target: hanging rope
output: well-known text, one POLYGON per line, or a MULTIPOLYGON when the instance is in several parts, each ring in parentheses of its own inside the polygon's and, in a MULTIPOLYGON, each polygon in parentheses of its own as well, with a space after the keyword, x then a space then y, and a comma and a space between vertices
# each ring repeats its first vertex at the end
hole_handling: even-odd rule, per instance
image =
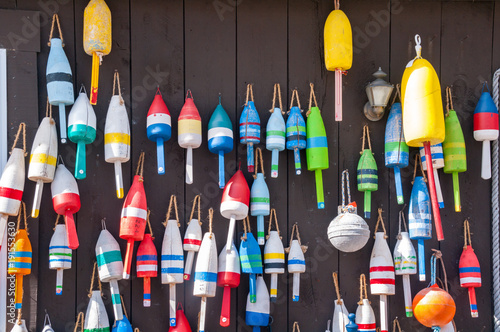
MULTIPOLYGON (((21 215, 23 214, 24 220, 24 228, 29 236, 27 221, 26 208, 25 202, 21 201, 21 208, 19 209, 18 216, 16 232, 20 230, 21 219, 21 215)), ((14 242, 13 243, 14 245, 14 242)))
POLYGON ((246 100, 245 105, 247 105, 250 97, 251 101, 254 101, 253 90, 253 84, 250 83, 248 84, 247 85, 246 100))
POLYGON ((309 102, 309 106, 308 110, 306 114, 307 118, 309 116, 311 112, 312 102, 314 100, 315 107, 319 107, 318 106, 315 93, 314 92, 314 84, 312 83, 310 83, 310 91, 309 102))
POLYGON ((452 96, 451 92, 451 88, 450 87, 446 87, 446 112, 445 116, 448 117, 449 115, 450 110, 454 110, 452 96), (451 104, 451 109, 450 107, 451 104))
POLYGON ((16 324, 18 325, 22 325, 22 308, 21 308, 17 310, 17 320, 16 324))
MULTIPOLYGON (((492 141, 492 172, 491 195, 491 207, 492 211, 491 234, 492 258, 493 292, 493 308, 494 330, 496 332, 500 332, 500 237, 499 192, 499 154, 498 139, 492 141)), ((493 96, 497 109, 500 109, 499 90, 500 69, 497 69, 493 76, 493 96)))
POLYGON ((147 211, 147 219, 146 217, 148 227, 150 232, 151 237, 154 239, 153 233, 150 221, 150 217, 151 211, 149 208, 147 211))
POLYGON ((116 69, 114 73, 113 84, 113 90, 112 94, 114 97, 115 93, 115 88, 117 84, 118 88, 118 93, 120 100, 120 105, 124 105, 124 101, 122 97, 121 90, 119 75, 118 71, 116 69))
POLYGON ((291 332, 300 332, 300 329, 299 324, 296 320, 293 324, 293 331, 291 332))
POLYGON ((210 239, 212 239, 213 235, 213 231, 212 227, 213 221, 213 212, 214 214, 213 208, 210 208, 209 211, 209 229, 210 239))
POLYGON ((134 331, 135 332, 140 332, 139 328, 135 328, 134 331))
POLYGON ((342 179, 341 183, 342 189, 341 187, 342 193, 342 212, 345 213, 347 212, 352 213, 354 212, 354 207, 350 206, 351 201, 350 184, 349 178, 349 174, 348 170, 344 170, 342 173, 342 179), (346 199, 345 195, 347 191, 347 206, 346 203, 346 199))
POLYGON ((261 172, 264 176, 265 175, 264 170, 264 165, 263 160, 262 151, 260 147, 257 147, 255 150, 255 174, 253 175, 254 179, 256 179, 259 165, 259 160, 260 162, 260 164, 261 172))
POLYGON ((241 238, 242 241, 246 241, 247 239, 247 233, 250 232, 251 232, 250 221, 248 216, 243 219, 244 234, 241 238))
POLYGON ((443 273, 444 277, 444 282, 445 288, 444 288, 449 294, 448 286, 447 275, 443 259, 442 258, 442 253, 441 251, 436 249, 432 249, 433 253, 431 259, 431 279, 434 280, 434 284, 436 283, 437 267, 437 260, 440 260, 443 273), (435 278, 432 278, 432 274, 433 276, 435 278), (433 270, 434 267, 434 272, 433 270))
POLYGON ((123 296, 120 294, 121 305, 122 305, 123 310, 124 314, 128 321, 128 316, 126 308, 124 304, 123 296))
POLYGON ((296 234, 297 239, 299 246, 300 246, 303 253, 307 252, 308 246, 302 245, 299 231, 298 225, 299 224, 295 223, 292 228, 291 236, 290 238, 289 247, 287 248, 285 248, 285 252, 288 253, 290 252, 290 248, 296 232, 296 234))
POLYGON ((58 214, 56 218, 55 224, 53 229, 55 232, 56 226, 57 226, 61 215, 58 214))
POLYGON ((362 145, 362 149, 360 153, 361 155, 365 149, 365 138, 367 139, 368 145, 370 151, 372 150, 369 129, 368 125, 364 125, 363 130, 362 145))
POLYGON ((141 152, 140 156, 139 157, 135 175, 139 175, 139 181, 142 182, 143 182, 144 161, 145 157, 145 152, 141 152))
POLYGON ((464 249, 466 249, 468 244, 472 247, 471 236, 470 227, 468 219, 467 218, 464 222, 464 249))
POLYGON ((18 142, 20 135, 22 129, 23 135, 23 148, 24 156, 27 156, 26 147, 26 124, 23 122, 19 125, 12 148, 11 149, 11 154, 18 142))
POLYGON ((51 125, 53 123, 52 112, 52 106, 49 102, 48 97, 47 99, 46 110, 46 114, 45 116, 50 118, 51 125))
POLYGON ((197 206, 198 221, 200 226, 202 225, 201 216, 201 211, 200 207, 201 201, 201 195, 199 194, 197 195, 196 195, 193 201, 192 209, 190 215, 190 217, 188 222, 188 226, 189 224, 193 218, 195 210, 196 204, 197 206))
MULTIPOLYGON (((90 298, 92 297, 92 293, 94 289, 94 284, 95 276, 97 268, 97 262, 94 262, 93 270, 92 274, 90 287, 88 297, 90 298)), ((97 277, 99 290, 101 294, 102 297, 102 285, 99 277, 98 279, 97 277)))
POLYGON ((53 36, 54 29, 56 22, 58 29, 60 38, 62 43, 62 47, 66 46, 65 45, 64 42, 61 28, 58 15, 55 13, 54 12, 52 19, 52 24, 49 36, 49 40, 48 45, 50 48, 51 44, 51 40, 53 36))
POLYGON ((399 229, 397 239, 400 240, 402 239, 401 230, 402 230, 401 225, 402 224, 404 225, 405 231, 405 232, 409 232, 408 231, 404 215, 404 209, 406 206, 406 204, 405 204, 402 210, 399 211, 399 229))
MULTIPOLYGON (((360 277, 360 300, 358 303, 358 305, 362 305, 364 299, 368 299, 367 287, 366 278, 365 274, 361 274, 360 277)), ((371 303, 370 301, 369 303, 371 303)))
POLYGON ((335 10, 339 10, 340 8, 340 0, 334 0, 334 2, 335 10))
POLYGON ((302 112, 301 106, 299 98, 298 91, 299 90, 295 89, 292 92, 292 97, 290 105, 290 111, 293 106, 295 98, 296 99, 298 107, 301 111, 302 112))
POLYGON ((418 166, 420 166, 420 167, 424 181, 425 182, 427 183, 427 180, 423 167, 419 152, 415 156, 415 164, 414 168, 412 184, 414 183, 416 176, 418 166))
POLYGON ((400 87, 400 83, 396 84, 396 91, 392 100, 391 106, 392 105, 395 103, 397 96, 399 99, 401 103, 400 87))
POLYGON ((271 230, 272 228, 273 221, 273 217, 274 215, 275 227, 276 225, 276 230, 280 239, 282 238, 280 234, 280 232, 277 218, 276 211, 273 207, 270 212, 269 223, 268 232, 268 236, 267 234, 266 239, 269 239, 271 230))
POLYGON ((270 111, 270 113, 273 113, 275 108, 276 98, 276 96, 278 96, 280 108, 282 115, 286 114, 285 113, 283 110, 282 104, 281 91, 280 85, 279 83, 275 83, 274 86, 273 91, 274 89, 273 96, 273 100, 272 107, 270 111))
POLYGON ((393 322, 393 332, 397 332, 396 329, 397 327, 399 331, 400 332, 402 332, 400 324, 397 317, 396 317, 393 322))
POLYGON ((387 239, 387 234, 383 219, 382 214, 383 211, 382 208, 378 208, 378 217, 377 222, 376 224, 374 233, 377 233, 379 224, 382 226, 384 234, 384 238, 387 239))
POLYGON ((335 288, 337 297, 336 303, 339 305, 343 304, 342 303, 342 299, 341 298, 339 285, 338 278, 338 274, 337 272, 333 272, 333 275, 332 273, 335 288))
POLYGON ((176 219, 179 228, 180 226, 180 224, 178 215, 177 200, 175 195, 171 195, 168 209, 165 222, 163 222, 163 225, 166 227, 171 214, 172 206, 174 206, 176 219))

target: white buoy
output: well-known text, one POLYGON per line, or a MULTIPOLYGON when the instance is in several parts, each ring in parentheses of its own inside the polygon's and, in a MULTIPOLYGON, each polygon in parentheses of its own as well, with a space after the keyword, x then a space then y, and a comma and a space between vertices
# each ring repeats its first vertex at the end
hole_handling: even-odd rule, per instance
POLYGON ((66 269, 71 269, 72 259, 72 250, 69 248, 66 233, 66 225, 62 224, 56 224, 54 232, 49 245, 49 268, 57 270, 56 289, 56 295, 62 295, 63 287, 63 271, 66 269))
POLYGON ((261 327, 269 326, 270 304, 269 293, 266 285, 264 280, 262 276, 258 276, 256 282, 256 286, 257 300, 253 304, 250 298, 250 293, 247 297, 246 310, 246 314, 245 321, 247 326, 253 326, 253 332, 259 332, 261 327))
POLYGON ((285 271, 285 259, 283 243, 280 236, 278 223, 275 209, 271 209, 267 239, 264 249, 264 272, 271 275, 270 298, 271 302, 276 302, 277 298, 278 280, 278 274, 283 274, 285 271), (271 231, 271 229, 273 218, 273 214, 276 226, 276 231, 271 231))
POLYGON ((26 326, 25 320, 23 319, 21 319, 21 321, 16 322, 11 330, 11 332, 28 332, 28 330, 26 326))
POLYGON ((85 316, 84 325, 84 331, 95 332, 106 331, 110 331, 110 327, 109 320, 103 301, 101 297, 101 292, 98 290, 93 290, 87 309, 85 316))
POLYGON ((360 280, 361 297, 356 311, 356 315, 355 322, 358 326, 358 332, 376 332, 376 321, 374 312, 367 297, 366 280, 366 276, 361 273, 360 280))
POLYGON ((290 247, 285 250, 288 252, 288 271, 293 274, 293 294, 292 299, 294 302, 298 302, 300 298, 300 274, 305 272, 306 269, 304 253, 307 249, 307 247, 301 245, 301 242, 297 224, 293 225, 291 238, 290 247), (295 241, 293 238, 295 230, 297 233, 297 238, 295 241))
POLYGON ((334 271, 333 276, 334 284, 337 296, 337 300, 335 300, 334 310, 332 324, 332 332, 346 332, 346 326, 349 322, 348 316, 349 314, 343 300, 340 295, 340 292, 338 280, 338 274, 334 271))

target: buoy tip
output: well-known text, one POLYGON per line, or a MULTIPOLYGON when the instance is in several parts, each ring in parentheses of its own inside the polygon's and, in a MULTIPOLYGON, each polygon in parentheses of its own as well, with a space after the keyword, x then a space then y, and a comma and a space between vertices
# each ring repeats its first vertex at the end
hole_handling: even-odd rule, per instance
POLYGON ((126 280, 130 279, 130 274, 129 274, 125 272, 123 274, 123 279, 128 279, 126 280))
POLYGON ((324 209, 325 207, 325 203, 323 202, 318 202, 318 209, 324 209))
POLYGON ((175 318, 171 318, 170 321, 170 326, 176 326, 176 319, 175 318))
POLYGON ((190 279, 190 274, 184 274, 184 278, 183 276, 184 280, 189 281, 190 279))
POLYGON ((292 300, 294 301, 292 302, 298 302, 299 300, 299 296, 298 295, 294 295, 292 300))

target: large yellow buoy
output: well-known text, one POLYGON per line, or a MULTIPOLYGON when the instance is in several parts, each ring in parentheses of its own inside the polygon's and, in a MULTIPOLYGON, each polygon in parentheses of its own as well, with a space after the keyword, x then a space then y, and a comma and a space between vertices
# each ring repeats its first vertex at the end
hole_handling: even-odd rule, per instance
POLYGON ((421 57, 421 39, 419 35, 415 35, 415 39, 417 56, 407 64, 402 80, 402 88, 401 92, 404 136, 408 146, 417 147, 424 146, 429 182, 429 187, 438 242, 444 239, 434 178, 433 167, 430 146, 444 141, 445 135, 444 117, 440 84, 437 74, 431 64, 426 60, 421 57))
POLYGON ((339 0, 335 0, 335 10, 330 13, 326 21, 324 28, 324 39, 325 65, 328 71, 335 71, 335 121, 342 121, 342 75, 347 70, 351 68, 353 55, 352 32, 351 25, 348 18, 343 11, 339 9, 339 0))

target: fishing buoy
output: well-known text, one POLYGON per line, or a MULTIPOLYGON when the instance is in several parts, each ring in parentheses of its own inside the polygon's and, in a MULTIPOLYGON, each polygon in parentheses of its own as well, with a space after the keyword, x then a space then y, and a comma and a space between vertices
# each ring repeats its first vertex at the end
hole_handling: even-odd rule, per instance
POLYGON ((154 239, 148 215, 148 223, 150 234, 145 234, 143 239, 138 247, 136 264, 137 264, 136 271, 137 269, 137 277, 143 278, 143 307, 151 307, 151 278, 156 278, 157 274, 158 266, 157 251, 153 241, 154 239))
POLYGON ((49 268, 57 271, 56 286, 56 295, 62 295, 63 289, 63 271, 66 269, 71 269, 72 259, 72 249, 68 245, 68 241, 66 233, 66 225, 62 224, 57 224, 60 215, 58 215, 55 228, 54 233, 50 241, 49 248, 49 268))
POLYGON ((195 278, 193 291, 193 295, 201 298, 201 305, 199 323, 199 332, 204 332, 205 330, 206 309, 207 297, 215 297, 217 286, 217 280, 218 258, 215 235, 212 231, 213 209, 209 208, 209 232, 205 233, 202 241, 195 268, 195 278))
POLYGON ((259 245, 264 245, 265 241, 264 221, 264 217, 270 214, 270 196, 268 187, 265 181, 264 172, 264 166, 261 148, 256 148, 256 161, 254 179, 251 189, 250 196, 250 212, 252 216, 257 216, 257 236, 259 245), (260 159, 260 164, 261 172, 258 174, 259 163, 260 159))
MULTIPOLYGON (((394 103, 393 101, 388 117, 385 130, 385 142, 384 146, 385 166, 394 170, 394 175, 397 199, 398 204, 404 204, 404 199, 400 169, 408 166, 409 162, 409 148, 405 140, 402 127, 402 110, 401 103, 394 103)), ((399 85, 398 83, 396 96, 399 96, 399 85)))
POLYGON ((104 134, 104 143, 105 161, 114 164, 116 189, 117 197, 121 199, 124 195, 122 168, 121 164, 129 161, 130 157, 130 126, 128 116, 121 93, 119 74, 116 70, 114 74, 113 92, 107 112, 104 134), (118 94, 115 96, 115 86, 118 85, 118 94))
POLYGON ((314 93, 314 87, 312 83, 310 83, 311 88, 308 115, 306 130, 307 134, 307 143, 306 154, 308 170, 315 171, 316 189, 318 209, 324 209, 325 205, 324 196, 322 170, 329 168, 328 149, 326 131, 322 117, 316 101, 316 97, 314 93), (311 108, 313 99, 316 106, 312 107, 311 108))
POLYGON ((25 158, 26 154, 25 123, 20 123, 13 146, 11 150, 11 154, 4 167, 0 179, 0 251, 7 228, 8 216, 14 216, 18 214, 24 189, 25 179, 25 158), (23 130, 23 149, 16 148, 16 145, 20 136, 21 130, 23 130))
POLYGON ((293 302, 298 302, 300 298, 300 274, 304 273, 306 269, 304 254, 307 250, 307 246, 301 245, 301 241, 298 226, 296 222, 292 228, 292 233, 291 235, 289 247, 284 250, 288 253, 288 272, 293 274, 293 291, 292 298, 293 302), (296 232, 297 239, 294 239, 294 233, 296 232))
POLYGON ((226 185, 224 189, 221 201, 220 210, 222 216, 227 219, 230 219, 226 245, 226 250, 230 250, 233 238, 236 220, 242 220, 248 216, 250 196, 250 189, 241 170, 238 170, 229 181, 226 185))
POLYGON ((499 119, 498 110, 490 94, 486 81, 483 85, 482 92, 479 100, 474 111, 473 126, 474 139, 477 141, 483 141, 481 171, 481 177, 486 180, 491 178, 491 166, 490 145, 490 141, 498 140, 499 132, 499 119), (486 86, 486 91, 484 91, 486 86))
POLYGON ((124 316, 122 320, 118 321, 117 320, 113 326, 112 331, 113 332, 133 332, 133 330, 132 326, 130 322, 126 316, 124 316))
POLYGON ((325 62, 326 69, 330 71, 335 71, 335 121, 342 121, 342 75, 347 73, 347 70, 351 68, 353 55, 353 48, 351 24, 344 12, 340 9, 339 0, 335 0, 335 9, 329 15, 325 23, 324 30, 324 40, 325 62))
POLYGON ((374 312, 372 308, 368 299, 368 296, 366 284, 366 276, 363 274, 361 274, 360 279, 360 300, 357 307, 355 317, 355 322, 358 327, 358 331, 363 332, 376 332, 376 320, 374 312))
MULTIPOLYGON (((88 99, 85 89, 82 84, 79 95, 71 109, 68 118, 68 137, 72 142, 77 144, 77 151, 75 169, 75 178, 80 179, 86 179, 86 150, 85 145, 94 142, 96 135, 96 115, 93 108, 88 99)), ((90 0, 93 1, 101 1, 99 0, 90 0)))
POLYGON ((47 95, 50 104, 59 107, 60 137, 63 144, 67 142, 66 121, 66 115, 65 106, 74 104, 74 92, 72 72, 68 59, 63 49, 64 45, 62 33, 58 15, 55 13, 52 18, 52 25, 48 45, 50 48, 47 64, 46 73, 47 95), (53 38, 53 32, 56 22, 59 33, 59 38, 53 38))
POLYGON ((30 155, 30 160, 28 172, 28 179, 37 183, 36 185, 32 210, 31 217, 34 218, 38 218, 44 183, 51 183, 54 179, 57 161, 58 148, 56 124, 48 110, 53 108, 47 106, 47 114, 42 120, 36 133, 33 143, 30 155))
POLYGON ((56 213, 64 216, 66 227, 68 246, 71 249, 77 249, 79 245, 79 242, 73 215, 79 211, 81 206, 79 190, 76 180, 62 162, 57 167, 57 169, 54 180, 51 185, 52 199, 53 206, 56 213))
POLYGON ((380 320, 381 332, 388 332, 389 325, 388 322, 388 295, 395 295, 395 272, 393 258, 389 247, 387 243, 387 238, 386 231, 382 215, 382 209, 378 208, 378 218, 374 233, 375 233, 375 240, 370 259, 370 285, 371 295, 380 295, 380 320), (381 223, 384 232, 378 232, 378 227, 381 223))
POLYGON ((183 248, 187 253, 186 262, 184 268, 184 280, 190 280, 192 267, 193 262, 195 253, 199 251, 202 240, 201 219, 201 208, 200 210, 201 196, 197 194, 194 199, 188 226, 186 229, 184 238, 183 243, 183 248), (197 203, 198 218, 196 219, 193 218, 195 209, 197 203))
POLYGON ((444 168, 444 173, 452 173, 454 194, 455 209, 456 213, 461 211, 460 194, 458 173, 467 171, 466 151, 466 147, 462 130, 457 114, 453 108, 453 104, 451 94, 451 89, 447 87, 447 107, 447 114, 445 120, 445 129, 446 135, 443 144, 444 159, 445 163, 444 168), (451 109, 449 108, 449 104, 451 104, 451 109))
POLYGON ((102 57, 110 53, 112 45, 111 13, 106 3, 102 0, 91 0, 84 11, 84 24, 83 39, 84 49, 87 54, 92 56, 91 96, 90 101, 92 105, 96 105, 97 101, 99 78, 99 67, 102 62, 102 57))
POLYGON ((260 119, 254 103, 253 91, 252 84, 248 84, 247 87, 246 100, 244 108, 240 117, 239 127, 240 139, 240 144, 247 144, 247 166, 248 172, 253 173, 254 171, 254 152, 253 145, 260 143, 260 119))
POLYGON ((215 109, 209 121, 208 128, 208 145, 210 152, 214 153, 219 155, 219 188, 223 189, 225 185, 225 173, 224 154, 231 152, 233 148, 233 126, 231 120, 221 104, 221 98, 219 95, 219 103, 215 109))
POLYGON ((284 274, 285 270, 285 260, 284 249, 279 230, 279 227, 275 209, 273 207, 270 214, 268 234, 266 238, 267 240, 264 249, 264 272, 271 275, 270 298, 271 302, 276 302, 277 298, 278 280, 278 274, 284 274), (276 230, 272 231, 273 215, 274 218, 276 230))
POLYGON ((459 266, 460 286, 468 289, 471 314, 473 318, 478 318, 478 310, 475 291, 475 288, 481 287, 481 273, 478 259, 472 247, 471 240, 471 235, 469 221, 465 219, 464 224, 464 247, 459 262, 459 266))
POLYGON ((347 332, 358 332, 358 326, 355 322, 356 317, 355 314, 351 313, 348 316, 349 322, 346 326, 346 328, 347 332))
POLYGON ((186 184, 193 184, 193 154, 192 150, 199 147, 202 142, 202 124, 200 115, 194 102, 191 90, 188 90, 186 94, 185 102, 179 115, 178 122, 178 142, 180 147, 187 149, 186 160, 186 184))
POLYGON ((99 277, 101 282, 109 282, 115 320, 118 321, 123 319, 123 313, 120 296, 118 281, 122 279, 123 275, 123 263, 119 245, 111 233, 105 228, 104 219, 102 222, 103 228, 98 238, 95 250, 97 260, 99 277))
POLYGON ((410 275, 413 275, 417 273, 417 261, 415 249, 410 239, 404 217, 403 209, 399 213, 399 230, 397 238, 397 242, 394 248, 394 259, 395 275, 402 275, 406 317, 413 317, 412 304, 412 300, 410 280, 410 275), (401 223, 404 223, 405 231, 401 230, 401 223))
MULTIPOLYGON (((437 144, 430 147, 431 151, 432 162, 433 168, 433 175, 434 175, 436 191, 438 203, 440 208, 444 208, 444 201, 442 191, 438 174, 438 169, 445 168, 445 163, 442 142, 437 144)), ((427 166, 425 152, 425 150, 422 146, 419 150, 422 163, 422 167, 424 171, 427 171, 427 166)))
POLYGON ((157 164, 158 174, 165 174, 164 141, 168 141, 171 137, 171 118, 170 113, 162 97, 159 87, 158 87, 153 101, 149 109, 147 116, 147 136, 149 140, 156 142, 157 146, 157 164))
MULTIPOLYGON (((241 266, 241 273, 249 273, 249 299, 251 303, 256 303, 258 294, 256 287, 256 280, 257 274, 263 274, 263 268, 261 252, 260 248, 251 231, 249 219, 248 217, 243 220, 244 230, 244 234, 241 240, 239 251, 241 266)), ((268 299, 269 302, 269 295, 267 295, 268 299)))
POLYGON ((44 322, 44 329, 43 327, 42 332, 54 332, 53 327, 52 329, 50 318, 47 312, 45 313, 44 322))
POLYGON ((333 279, 337 297, 337 300, 335 300, 333 317, 332 324, 332 332, 346 332, 346 327, 349 322, 348 316, 349 314, 343 300, 340 295, 340 292, 338 280, 338 273, 334 271, 333 275, 333 279))
POLYGON ((227 251, 225 246, 219 255, 218 262, 219 264, 217 278, 217 285, 220 287, 224 287, 223 298, 220 320, 220 325, 227 328, 230 324, 231 294, 231 288, 235 288, 239 286, 240 282, 240 276, 241 272, 240 267, 240 261, 238 252, 236 246, 232 243, 230 251, 227 251))
POLYGON ((163 224, 165 227, 165 231, 162 245, 161 274, 161 280, 162 284, 169 284, 169 292, 170 296, 169 300, 170 322, 170 326, 176 326, 176 284, 183 283, 184 259, 181 235, 179 229, 179 222, 176 197, 177 196, 173 195, 170 198, 169 208, 166 216, 166 220, 163 224), (176 219, 170 219, 172 207, 174 207, 176 219))
POLYGON ((279 162, 279 152, 285 150, 286 138, 286 125, 283 117, 284 113, 282 104, 280 84, 276 83, 274 86, 273 105, 270 111, 271 115, 266 126, 266 149, 272 152, 271 175, 272 178, 278 178, 279 162), (276 105, 276 95, 278 95, 279 103, 279 109, 276 105))
POLYGON ((102 331, 105 332, 109 332, 110 328, 109 319, 99 290, 92 290, 90 299, 87 308, 85 316, 84 325, 84 331, 94 332, 98 332, 102 331))
POLYGON ((23 296, 23 277, 31 273, 32 259, 32 248, 31 243, 28 237, 26 212, 24 202, 21 210, 19 211, 17 225, 17 229, 13 245, 9 251, 8 274, 15 275, 15 309, 17 310, 22 308, 23 296), (24 214, 24 229, 20 229, 21 217, 22 211, 24 214))
POLYGON ((354 252, 359 250, 365 246, 369 238, 370 230, 365 220, 357 214, 357 210, 356 203, 351 201, 349 174, 348 170, 344 170, 342 173, 342 205, 338 207, 338 214, 330 223, 327 230, 327 234, 330 241, 334 247, 343 252, 354 252), (347 204, 345 195, 347 190, 348 197, 347 204))
POLYGON ((300 150, 305 149, 307 144, 306 124, 304 119, 301 113, 302 113, 297 89, 294 89, 292 93, 292 99, 290 105, 290 109, 288 118, 286 122, 286 148, 289 150, 293 150, 294 154, 294 161, 296 174, 299 175, 301 174, 301 165, 300 150), (297 106, 293 106, 293 102, 295 98, 297 95, 297 106))
POLYGON ((192 331, 188 321, 184 313, 181 303, 179 303, 176 313, 176 326, 170 326, 169 331, 170 332, 190 332, 192 331), (179 309, 179 306, 181 306, 181 309, 179 309))
POLYGON ((14 325, 10 332, 29 332, 26 326, 26 323, 24 319, 20 319, 22 320, 17 320, 17 321, 14 325))
POLYGON ((245 321, 247 326, 253 326, 253 332, 260 332, 260 327, 264 327, 269 325, 270 305, 269 293, 263 277, 259 276, 256 281, 257 301, 252 302, 250 293, 247 297, 246 310, 246 314, 245 321))
POLYGON ((122 208, 119 235, 121 239, 127 240, 127 246, 124 264, 123 279, 129 279, 131 269, 134 246, 134 241, 143 241, 147 220, 147 201, 143 183, 144 181, 143 176, 145 153, 141 152, 138 162, 136 173, 134 177, 133 182, 126 197, 122 208))
POLYGON ((402 79, 402 89, 401 93, 403 110, 403 128, 406 141, 409 146, 414 147, 424 147, 425 151, 430 194, 438 242, 444 240, 444 237, 439 209, 439 205, 437 197, 431 153, 431 146, 443 142, 445 135, 444 117, 442 104, 440 83, 437 75, 431 64, 426 60, 421 57, 421 40, 419 35, 415 36, 416 48, 416 57, 407 64, 402 79))
POLYGON ((364 217, 369 219, 371 216, 371 191, 378 191, 378 181, 377 166, 372 151, 368 125, 363 126, 363 141, 361 155, 358 163, 357 174, 358 191, 364 192, 364 217), (365 149, 365 136, 368 142, 368 149, 365 149))
POLYGON ((418 240, 418 263, 419 281, 426 281, 425 262, 425 251, 424 240, 428 240, 432 238, 432 225, 431 204, 426 182, 425 174, 422 168, 422 176, 416 176, 416 169, 418 166, 417 162, 422 163, 416 154, 413 186, 410 198, 408 217, 409 237, 413 240, 418 240))

